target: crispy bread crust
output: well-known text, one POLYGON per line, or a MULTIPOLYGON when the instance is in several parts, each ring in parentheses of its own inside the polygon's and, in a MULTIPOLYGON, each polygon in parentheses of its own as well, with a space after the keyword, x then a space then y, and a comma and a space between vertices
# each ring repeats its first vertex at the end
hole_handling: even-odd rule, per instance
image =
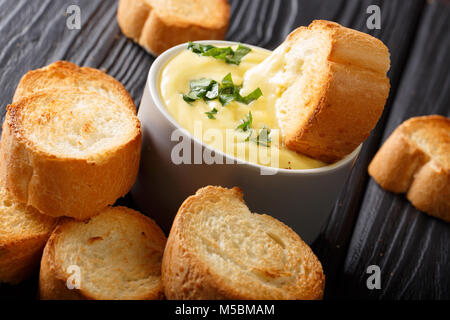
POLYGON ((17 220, 11 221, 11 223, 17 223, 17 221, 36 224, 42 226, 39 232, 26 228, 26 225, 20 233, 15 233, 11 234, 8 225, 4 225, 7 230, 0 230, 0 283, 5 282, 13 284, 17 284, 27 278, 31 273, 37 267, 41 257, 43 248, 53 229, 56 224, 57 220, 41 214, 35 209, 16 202, 7 192, 4 188, 0 186, 0 212, 4 217, 8 216, 8 212, 2 212, 2 210, 8 210, 10 215, 13 210, 15 215, 24 215, 24 217, 17 220), (28 215, 33 215, 33 219, 26 220, 24 213, 26 209, 28 215))
MULTIPOLYGON (((342 26, 333 22, 319 20, 314 22, 307 28, 298 28, 287 38, 288 45, 294 43, 304 35, 328 38, 325 51, 327 55, 326 60, 316 86, 312 88, 309 110, 311 110, 305 119, 301 119, 288 130, 285 130, 284 142, 288 148, 329 163, 335 162, 350 153, 369 136, 370 132, 375 126, 382 113, 389 91, 390 85, 386 73, 389 67, 389 52, 385 45, 379 40, 366 34, 342 26)), ((296 101, 289 101, 284 103, 296 104, 296 101)))
MULTIPOLYGON (((303 255, 302 260, 303 267, 309 272, 309 276, 301 275, 295 280, 297 284, 285 288, 281 291, 268 289, 266 286, 249 283, 242 283, 242 287, 252 285, 252 295, 247 294, 240 288, 232 286, 223 275, 209 266, 202 258, 200 253, 190 246, 186 237, 187 230, 186 213, 200 204, 221 197, 225 194, 230 194, 238 199, 244 204, 242 191, 238 188, 229 189, 218 187, 209 186, 198 190, 196 194, 187 198, 181 206, 173 223, 164 254, 162 268, 162 278, 167 299, 197 299, 201 300, 216 299, 322 299, 325 279, 320 262, 309 247, 288 227, 272 217, 265 215, 260 215, 294 239, 302 248, 303 255)), ((272 272, 261 267, 261 272, 267 272, 272 276, 272 272)))
MULTIPOLYGON (((30 96, 43 90, 60 89, 72 89, 76 88, 88 90, 98 89, 99 90, 107 90, 114 93, 113 99, 121 105, 125 106, 136 112, 136 108, 132 98, 124 86, 117 80, 105 73, 97 69, 86 67, 80 67, 68 61, 57 61, 49 65, 39 69, 29 71, 22 77, 16 89, 13 99, 13 103, 23 98, 30 96)), ((105 92, 105 96, 109 97, 105 92)))
POLYGON ((83 220, 96 214, 108 205, 112 204, 120 197, 127 193, 136 179, 139 163, 141 143, 141 130, 139 120, 135 118, 135 129, 130 140, 126 143, 99 155, 86 159, 81 159, 57 156, 46 152, 38 148, 22 134, 18 113, 22 109, 31 104, 42 95, 46 95, 46 92, 41 92, 25 98, 9 106, 3 127, 2 140, 0 147, 0 175, 6 189, 19 201, 34 207, 44 214, 55 217, 64 216, 72 217, 83 220))
POLYGON ((368 172, 383 189, 397 193, 406 193, 407 199, 418 209, 450 223, 450 119, 436 115, 415 117, 402 123, 391 135, 376 154, 369 166, 368 172), (420 145, 411 137, 415 134, 419 134, 418 139, 422 140, 424 145, 420 145), (426 144, 432 149, 432 153, 426 151, 426 144), (416 133, 420 130, 424 130, 420 133, 416 133))
MULTIPOLYGON (((69 230, 71 224, 82 223, 86 222, 78 222, 68 218, 63 218, 52 233, 45 247, 41 262, 39 278, 39 298, 45 300, 95 300, 116 299, 111 295, 110 286, 115 286, 114 283, 108 285, 108 279, 105 279, 105 283, 104 296, 97 295, 84 289, 81 281, 81 289, 68 289, 67 282, 70 276, 62 267, 61 262, 57 260, 55 250, 57 250, 56 244, 60 236, 69 230)), ((153 220, 131 209, 123 207, 114 207, 115 210, 122 210, 124 214, 132 216, 133 218, 141 220, 141 224, 150 224, 151 228, 155 230, 155 236, 161 237, 161 241, 166 241, 164 234, 160 228, 156 224, 153 220)), ((138 300, 155 300, 164 298, 162 284, 153 291, 148 292, 144 295, 132 298, 138 300)), ((88 272, 96 272, 96 270, 88 270, 88 272)), ((134 275, 124 275, 127 276, 131 277, 134 275)))
POLYGON ((16 238, 4 243, 0 243, 0 283, 4 282, 12 284, 18 284, 30 276, 30 274, 38 268, 44 247, 51 233, 52 228, 49 228, 48 232, 35 235, 31 234, 26 234, 26 230, 24 230, 23 238, 16 238))
POLYGON ((153 8, 151 2, 142 0, 120 0, 119 3, 117 17, 120 28, 125 35, 143 47, 149 52, 154 55, 158 55, 171 47, 188 41, 201 40, 217 40, 224 39, 228 27, 230 11, 228 2, 225 0, 210 0, 216 3, 216 13, 220 13, 220 19, 211 21, 210 17, 205 16, 196 20, 190 20, 184 17, 183 14, 168 14, 162 11, 157 7, 153 8))

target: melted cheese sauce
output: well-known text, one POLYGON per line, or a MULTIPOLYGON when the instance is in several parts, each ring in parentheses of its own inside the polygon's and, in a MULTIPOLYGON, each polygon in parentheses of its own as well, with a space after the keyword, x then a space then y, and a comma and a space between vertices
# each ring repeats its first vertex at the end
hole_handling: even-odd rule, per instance
POLYGON ((263 96, 247 105, 234 101, 223 107, 218 100, 207 101, 198 100, 190 104, 184 101, 182 95, 189 93, 189 81, 204 78, 213 79, 220 83, 224 76, 231 72, 234 85, 241 85, 247 71, 260 63, 271 53, 260 49, 252 49, 252 51, 243 58, 239 66, 227 64, 223 61, 210 57, 200 56, 188 50, 183 51, 169 61, 162 71, 160 78, 160 94, 170 115, 183 127, 200 140, 215 149, 231 155, 239 159, 271 167, 290 169, 307 169, 325 166, 327 164, 283 147, 281 134, 276 115, 275 104, 278 93, 268 85, 269 81, 256 81, 254 76, 241 90, 241 95, 246 95, 258 87, 262 90, 263 96), (245 141, 248 133, 235 129, 241 123, 241 119, 245 119, 250 110, 252 117, 253 139, 264 126, 271 129, 271 142, 269 147, 251 141, 245 141), (205 112, 210 112, 214 108, 219 110, 214 119, 209 119, 205 112))

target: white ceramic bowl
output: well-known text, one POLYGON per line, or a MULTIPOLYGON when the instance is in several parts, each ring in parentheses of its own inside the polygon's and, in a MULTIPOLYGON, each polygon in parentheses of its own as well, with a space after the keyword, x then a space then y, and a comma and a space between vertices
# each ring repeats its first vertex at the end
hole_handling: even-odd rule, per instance
MULTIPOLYGON (((134 200, 139 209, 153 218, 167 233, 179 207, 184 200, 198 189, 208 185, 218 185, 226 187, 238 186, 243 190, 246 203, 253 212, 266 213, 282 221, 298 233, 306 243, 311 243, 318 235, 329 214, 346 179, 359 153, 361 145, 339 162, 321 168, 301 170, 278 169, 276 173, 271 175, 260 175, 267 167, 247 162, 236 163, 237 159, 217 151, 224 158, 235 162, 235 164, 174 164, 171 158, 172 149, 180 142, 171 140, 172 134, 177 128, 184 140, 192 143, 192 150, 211 150, 209 146, 202 143, 185 130, 171 117, 164 104, 160 95, 159 85, 161 72, 167 62, 181 51, 186 49, 187 44, 182 44, 168 50, 158 57, 151 66, 138 114, 143 132, 143 142, 140 168, 137 180, 131 191, 134 200)), ((215 45, 235 45, 238 43, 225 41, 198 41, 215 45)))

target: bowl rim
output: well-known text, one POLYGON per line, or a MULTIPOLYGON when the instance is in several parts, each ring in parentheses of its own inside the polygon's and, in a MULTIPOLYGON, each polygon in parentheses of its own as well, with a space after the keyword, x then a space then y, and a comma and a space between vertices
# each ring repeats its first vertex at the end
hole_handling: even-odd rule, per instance
MULTIPOLYGON (((183 50, 187 48, 188 43, 184 43, 173 47, 165 51, 155 59, 150 68, 147 79, 148 87, 150 91, 150 95, 158 110, 176 129, 179 129, 192 140, 196 143, 209 150, 219 154, 224 159, 229 158, 233 163, 249 167, 253 169, 264 170, 274 170, 276 174, 291 175, 317 175, 335 172, 348 165, 356 160, 362 147, 362 143, 350 153, 340 160, 336 162, 319 168, 303 169, 288 169, 265 166, 240 159, 236 157, 215 149, 195 137, 174 119, 170 114, 165 106, 159 90, 160 79, 162 71, 166 64, 176 55, 183 50)), ((203 40, 194 42, 199 43, 217 45, 227 45, 232 46, 240 43, 248 47, 271 52, 270 50, 253 45, 239 42, 222 40, 203 40)), ((144 90, 148 90, 146 85, 144 90)), ((142 101, 140 107, 142 109, 142 101)))

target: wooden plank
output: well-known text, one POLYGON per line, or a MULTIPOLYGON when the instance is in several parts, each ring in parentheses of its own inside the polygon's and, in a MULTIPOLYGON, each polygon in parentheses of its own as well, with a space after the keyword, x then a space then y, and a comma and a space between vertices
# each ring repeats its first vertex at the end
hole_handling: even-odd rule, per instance
MULTIPOLYGON (((129 91, 138 106, 147 76, 148 69, 155 59, 121 34, 115 18, 117 6, 116 1, 92 1, 88 0, 51 2, 50 0, 34 1, 10 1, 0 2, 0 74, 0 116, 4 115, 4 106, 10 102, 16 86, 20 78, 26 71, 40 67, 59 59, 64 59, 80 64, 103 69, 123 83, 129 91), (66 23, 65 10, 69 4, 77 4, 81 7, 82 23, 82 30, 67 30, 66 23)), ((390 48, 392 56, 392 67, 390 73, 392 87, 391 96, 395 94, 410 47, 423 1, 419 0, 404 1, 400 0, 385 1, 305 0, 284 0, 280 1, 264 0, 231 0, 232 14, 227 39, 258 45, 271 49, 275 48, 287 35, 293 29, 301 25, 307 25, 314 19, 325 19, 337 21, 346 26, 370 33, 382 39, 390 48), (369 31, 366 27, 366 7, 371 4, 376 4, 381 7, 382 21, 382 30, 369 31)), ((323 263, 327 276, 327 296, 333 297, 335 273, 342 268, 342 264, 360 205, 367 179, 365 169, 380 139, 383 125, 383 121, 365 145, 364 149, 338 204, 333 212, 328 225, 315 245, 314 249, 323 263)), ((36 277, 20 286, 12 288, 0 287, 0 296, 19 297, 23 296, 34 297, 36 290, 36 277)), ((126 199, 121 203, 131 203, 126 199)))
MULTIPOLYGON (((344 266, 344 271, 340 278, 338 290, 345 296, 354 298, 411 299, 450 299, 450 225, 416 210, 405 197, 384 191, 371 179, 367 188, 344 266), (378 265, 381 269, 381 290, 366 290, 366 268, 370 265, 378 265)), ((390 114, 383 137, 383 142, 402 121, 414 116, 433 114, 440 114, 450 117, 450 77, 449 72, 450 38, 448 33, 450 29, 450 2, 435 1, 427 4, 417 37, 390 114)))
POLYGON ((381 39, 389 48, 391 55, 391 68, 389 72, 391 87, 389 98, 386 104, 384 112, 377 126, 364 144, 357 162, 332 212, 329 220, 318 240, 312 246, 322 263, 327 277, 327 285, 325 297, 330 298, 341 298, 341 293, 335 283, 342 272, 342 265, 345 258, 352 233, 358 215, 368 178, 367 171, 368 163, 375 153, 381 137, 387 117, 400 82, 407 58, 410 53, 411 43, 415 35, 418 22, 424 5, 423 1, 361 1, 357 2, 349 2, 346 6, 341 8, 336 20, 345 25, 373 35, 381 39), (376 4, 381 8, 381 30, 368 30, 366 26, 366 19, 369 15, 364 15, 367 5, 376 4))

